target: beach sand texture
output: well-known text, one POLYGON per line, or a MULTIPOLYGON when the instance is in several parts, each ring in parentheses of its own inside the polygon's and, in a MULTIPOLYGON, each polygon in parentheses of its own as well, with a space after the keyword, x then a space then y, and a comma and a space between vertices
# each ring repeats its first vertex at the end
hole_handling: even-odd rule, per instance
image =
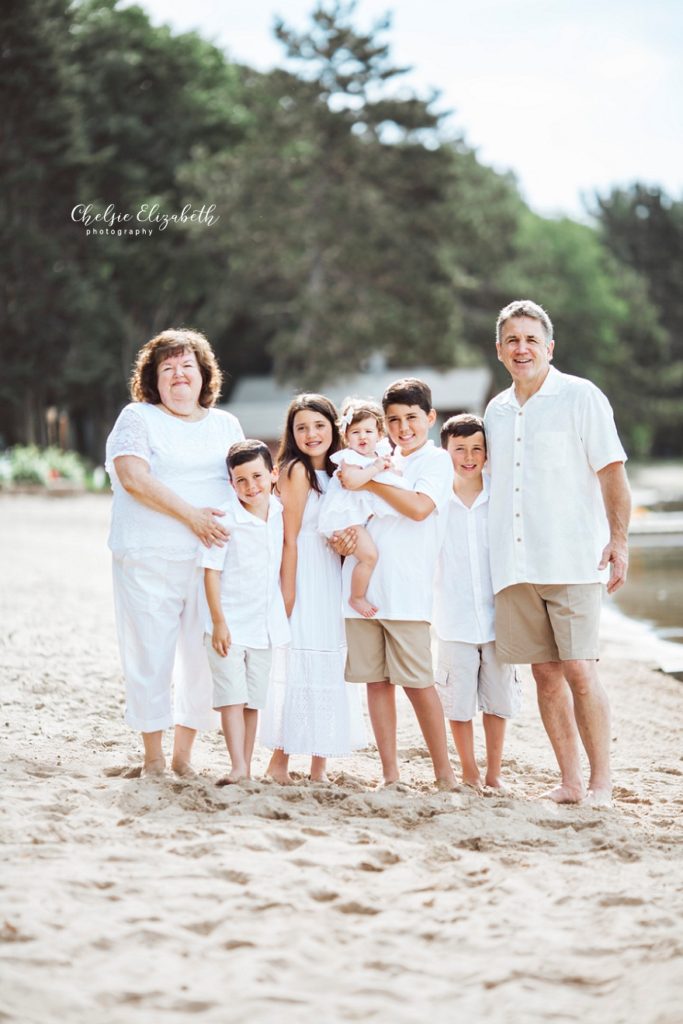
MULTIPOLYGON (((524 716, 510 728, 505 769, 514 784, 508 796, 433 793, 427 752, 402 696, 399 740, 404 785, 393 791, 374 791, 380 768, 374 748, 331 766, 332 786, 302 783, 288 790, 260 780, 242 787, 215 788, 228 762, 220 734, 205 735, 197 745, 195 779, 140 779, 140 743, 122 722, 123 694, 114 635, 106 538, 109 501, 99 497, 52 499, 9 497, 0 499, 0 666, 3 701, 2 897, 0 1022, 75 1024, 329 1022, 597 1022, 604 1024, 679 1024, 683 1020, 682 683, 638 665, 609 659, 600 666, 612 697, 616 799, 614 810, 562 807, 535 798, 555 781, 554 762, 526 676, 524 716)), ((262 775, 268 752, 258 749, 255 774, 262 775)), ((303 775, 307 764, 300 758, 292 766, 303 775)))

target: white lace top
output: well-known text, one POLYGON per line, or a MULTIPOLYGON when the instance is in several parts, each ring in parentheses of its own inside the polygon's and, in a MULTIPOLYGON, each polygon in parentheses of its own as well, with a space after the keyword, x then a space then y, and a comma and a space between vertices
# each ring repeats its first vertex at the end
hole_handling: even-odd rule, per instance
POLYGON ((105 466, 112 482, 113 498, 109 546, 114 553, 141 556, 154 555, 176 561, 196 557, 199 541, 183 523, 169 515, 150 509, 129 494, 117 478, 114 461, 119 456, 132 455, 147 461, 154 477, 192 505, 217 507, 227 502, 230 492, 225 459, 229 446, 244 437, 238 421, 232 414, 211 408, 202 420, 188 422, 169 415, 155 405, 135 402, 128 405, 121 412, 107 441, 105 466))

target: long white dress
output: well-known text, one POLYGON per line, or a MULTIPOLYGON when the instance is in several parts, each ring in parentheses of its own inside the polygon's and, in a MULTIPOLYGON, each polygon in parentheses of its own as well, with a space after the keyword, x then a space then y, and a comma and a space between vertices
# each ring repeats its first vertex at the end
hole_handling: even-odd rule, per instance
MULTIPOLYGON (((342 612, 341 561, 317 530, 321 496, 312 488, 308 496, 297 541, 296 598, 290 621, 291 646, 275 649, 267 703, 261 722, 260 739, 265 746, 292 754, 327 757, 344 756, 367 745, 361 700, 361 688, 344 681, 345 636, 342 612)), ((317 477, 324 491, 331 480, 324 471, 317 471, 317 477)))

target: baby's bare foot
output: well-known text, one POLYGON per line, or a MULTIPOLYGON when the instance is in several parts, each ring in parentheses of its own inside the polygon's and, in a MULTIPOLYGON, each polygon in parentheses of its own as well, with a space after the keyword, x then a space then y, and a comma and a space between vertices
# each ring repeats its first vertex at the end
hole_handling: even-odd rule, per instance
POLYGON ((166 764, 164 756, 160 756, 144 762, 141 774, 144 776, 154 777, 155 776, 162 776, 165 772, 165 768, 166 764))
POLYGON ((577 804, 582 802, 585 794, 582 786, 572 786, 564 784, 542 794, 540 799, 548 799, 560 804, 567 803, 577 804))
POLYGON ((351 596, 349 599, 349 605, 362 616, 366 618, 372 618, 377 614, 378 608, 372 605, 364 598, 351 596))

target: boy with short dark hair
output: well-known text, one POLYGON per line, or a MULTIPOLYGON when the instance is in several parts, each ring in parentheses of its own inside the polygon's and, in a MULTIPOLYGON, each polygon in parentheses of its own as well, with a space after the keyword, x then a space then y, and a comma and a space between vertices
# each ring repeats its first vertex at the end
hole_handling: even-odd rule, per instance
POLYGON ((474 750, 473 720, 478 709, 482 711, 487 755, 485 786, 502 790, 501 768, 506 721, 520 711, 521 693, 514 666, 501 663, 495 651, 494 600, 489 559, 488 532, 488 485, 483 473, 487 452, 483 420, 478 416, 462 414, 446 420, 441 430, 441 444, 452 460, 455 476, 447 512, 447 532, 439 557, 435 583, 433 626, 438 639, 436 682, 444 713, 448 719, 461 764, 463 783, 479 791, 483 788, 474 750))
POLYGON ((402 686, 415 711, 433 763, 437 786, 452 790, 457 784, 449 761, 443 715, 434 684, 430 639, 434 572, 446 525, 445 513, 452 488, 453 469, 449 456, 427 438, 436 416, 427 384, 415 378, 398 380, 387 389, 382 400, 388 436, 395 446, 394 463, 410 487, 408 491, 373 481, 361 484, 354 477, 358 467, 344 466, 340 471, 341 482, 351 490, 363 488, 380 496, 400 514, 373 517, 366 526, 380 554, 368 588, 367 600, 378 609, 376 618, 365 619, 347 604, 355 558, 346 558, 343 573, 348 652, 346 681, 367 684, 369 712, 382 764, 385 785, 399 781, 396 741, 395 686, 402 686))
POLYGON ((222 726, 231 761, 231 772, 217 782, 218 786, 234 783, 249 777, 259 710, 264 708, 270 671, 272 648, 289 642, 289 627, 280 586, 280 572, 283 544, 282 504, 270 493, 277 476, 269 449, 262 441, 250 439, 231 445, 226 462, 235 497, 223 507, 226 514, 222 521, 230 532, 230 541, 222 548, 213 547, 203 554, 206 594, 211 620, 206 626, 205 643, 214 685, 213 707, 221 713, 222 726))

